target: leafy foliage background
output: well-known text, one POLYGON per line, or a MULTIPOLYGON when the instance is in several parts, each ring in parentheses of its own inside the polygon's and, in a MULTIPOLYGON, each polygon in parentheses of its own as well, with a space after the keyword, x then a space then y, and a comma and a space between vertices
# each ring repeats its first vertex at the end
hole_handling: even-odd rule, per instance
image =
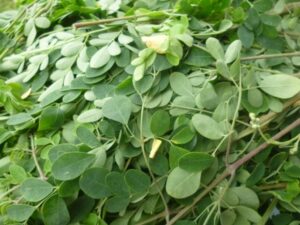
MULTIPOLYGON (((95 225, 160 224, 193 225, 197 224, 246 225, 256 224, 289 225, 300 224, 300 191, 299 140, 300 42, 299 1, 267 0, 203 1, 188 0, 170 1, 158 0, 152 1, 72 0, 22 1, 15 2, 16 9, 0 13, 0 210, 0 224, 35 224, 58 225, 76 224, 95 225)), ((5 6, 10 2, 2 1, 5 6)))

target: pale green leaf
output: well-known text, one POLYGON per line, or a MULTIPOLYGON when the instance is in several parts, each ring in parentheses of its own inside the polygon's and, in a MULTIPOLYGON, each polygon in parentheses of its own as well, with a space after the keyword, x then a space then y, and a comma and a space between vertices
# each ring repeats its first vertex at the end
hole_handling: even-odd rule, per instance
POLYGON ((192 86, 191 83, 187 77, 183 74, 178 72, 175 72, 170 75, 170 84, 173 91, 179 95, 188 96, 193 96, 192 90, 192 86))
POLYGON ((32 215, 36 208, 32 206, 23 204, 18 204, 16 205, 12 205, 8 206, 7 210, 7 214, 8 218, 14 221, 21 222, 26 220, 30 218, 31 214, 32 215))
POLYGON ((116 96, 114 97, 113 97, 104 103, 103 108, 102 107, 104 117, 108 118, 121 123, 123 124, 127 124, 129 120, 131 114, 132 106, 130 99, 124 96, 116 96))
POLYGON ((37 178, 29 178, 23 182, 20 188, 20 191, 24 199, 31 202, 37 202, 43 199, 51 193, 53 189, 52 185, 47 182, 37 178))
POLYGON ((93 108, 95 109, 91 109, 83 112, 77 117, 77 121, 80 123, 88 123, 95 122, 99 120, 103 117, 103 113, 101 109, 93 108))
POLYGON ((106 47, 104 47, 100 49, 92 56, 90 63, 90 67, 93 68, 99 68, 103 66, 108 63, 109 59, 110 61, 111 56, 108 51, 108 48, 106 47))
POLYGON ((203 136, 209 139, 214 140, 218 140, 225 136, 220 125, 212 118, 206 115, 200 114, 195 114, 192 118, 192 122, 194 126, 195 129, 203 136))
POLYGON ((270 95, 278 98, 285 99, 290 98, 296 95, 300 90, 300 79, 294 76, 283 74, 276 74, 274 75, 264 76, 258 81, 259 85, 260 88, 265 92, 270 95))
POLYGON ((201 172, 189 172, 178 167, 177 167, 172 170, 167 179, 166 188, 167 193, 171 196, 171 197, 180 199, 188 197, 195 193, 198 189, 200 185, 201 172))
POLYGON ((79 176, 93 163, 95 159, 95 155, 85 153, 81 152, 76 152, 74 153, 68 153, 64 154, 57 159, 53 164, 52 169, 53 177, 56 179, 65 181, 66 180, 71 180, 79 176))

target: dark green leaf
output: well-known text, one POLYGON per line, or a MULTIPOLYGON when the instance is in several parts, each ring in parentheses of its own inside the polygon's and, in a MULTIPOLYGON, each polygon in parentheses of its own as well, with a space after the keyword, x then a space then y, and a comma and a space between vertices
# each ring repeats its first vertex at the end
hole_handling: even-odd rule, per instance
POLYGON ((123 124, 127 124, 129 120, 131 114, 132 106, 130 99, 124 96, 116 96, 114 97, 113 97, 104 103, 103 108, 103 115, 108 118, 115 121, 119 122, 123 124))
POLYGON ((29 178, 23 182, 20 188, 20 191, 24 199, 31 202, 37 202, 43 199, 51 193, 53 189, 52 185, 45 181, 41 180, 37 178, 29 178))
POLYGON ((52 168, 52 172, 55 179, 62 180, 71 180, 79 176, 93 163, 95 159, 94 155, 81 152, 77 152, 75 153, 68 153, 64 154, 57 159, 53 164, 52 168))
POLYGON ((170 118, 169 114, 165 111, 161 110, 158 110, 152 115, 150 123, 150 127, 153 134, 157 136, 161 136, 163 135, 169 130, 170 126, 170 118))
POLYGON ((209 167, 213 163, 214 159, 212 156, 206 153, 198 152, 192 152, 186 154, 179 159, 179 166, 180 168, 190 172, 199 172, 209 167))
POLYGON ((86 194, 90 197, 96 199, 107 197, 110 195, 110 190, 106 184, 105 183, 105 179, 108 173, 108 170, 101 168, 92 168, 85 171, 80 179, 79 183, 80 187, 83 191, 86 194))
POLYGON ((49 199, 43 204, 42 209, 43 220, 45 225, 65 225, 69 224, 70 218, 70 217, 66 204, 63 199, 57 196, 54 196, 49 199))
POLYGON ((32 206, 23 204, 18 204, 16 205, 12 205, 8 206, 7 210, 7 214, 8 218, 14 221, 21 222, 22 222, 29 219, 31 215, 32 215, 36 208, 32 206))
POLYGON ((172 170, 168 177, 166 185, 166 190, 169 195, 174 198, 178 198, 179 199, 188 197, 195 193, 198 189, 200 185, 201 172, 189 172, 178 167, 176 167, 176 168, 172 170))
POLYGON ((57 107, 54 106, 50 106, 42 111, 39 122, 39 130, 42 131, 60 128, 64 121, 64 115, 61 109, 57 107))
POLYGON ((149 177, 144 173, 138 170, 133 169, 129 169, 125 174, 125 180, 128 185, 133 192, 143 193, 148 191, 147 190, 149 189, 151 182, 149 177))

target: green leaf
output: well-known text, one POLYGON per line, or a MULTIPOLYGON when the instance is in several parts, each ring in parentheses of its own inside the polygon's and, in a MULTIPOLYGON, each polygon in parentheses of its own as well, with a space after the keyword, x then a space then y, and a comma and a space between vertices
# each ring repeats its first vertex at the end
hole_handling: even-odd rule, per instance
POLYGON ((63 46, 61 50, 61 54, 66 57, 68 57, 78 54, 81 49, 82 49, 83 45, 84 44, 80 41, 74 41, 72 42, 71 42, 63 46))
POLYGON ((260 12, 264 12, 269 10, 272 9, 273 5, 273 1, 271 0, 257 0, 259 1, 255 1, 254 5, 253 5, 256 10, 260 12))
POLYGON ((120 34, 118 38, 118 42, 121 44, 126 45, 134 41, 132 37, 127 35, 121 34, 120 34))
POLYGON ((252 106, 257 108, 263 105, 263 100, 264 102, 263 95, 259 89, 250 89, 247 94, 248 100, 249 102, 252 106))
POLYGON ((22 183, 27 178, 27 174, 24 168, 16 164, 12 164, 11 166, 10 164, 9 170, 10 174, 14 180, 14 181, 18 183, 22 183))
POLYGON ((145 63, 142 63, 136 67, 133 73, 133 75, 134 81, 138 81, 142 79, 144 75, 146 68, 145 63))
POLYGON ((183 144, 187 143, 193 139, 195 135, 195 131, 189 126, 183 126, 181 127, 180 127, 176 130, 174 135, 172 136, 171 141, 175 144, 183 144))
POLYGON ((192 86, 191 83, 187 77, 183 74, 178 72, 175 72, 171 74, 170 79, 170 84, 172 89, 176 94, 186 96, 193 96, 192 90, 192 86))
POLYGON ((223 132, 221 127, 215 120, 208 116, 201 114, 195 114, 192 118, 192 122, 194 126, 195 129, 203 136, 209 139, 213 140, 217 140, 221 139, 225 135, 223 132))
POLYGON ((245 26, 240 26, 238 29, 238 36, 242 43, 245 48, 249 48, 253 45, 255 37, 254 38, 254 33, 246 28, 245 26))
POLYGON ((80 187, 83 192, 90 197, 96 199, 104 198, 110 196, 111 191, 105 182, 105 179, 108 173, 109 173, 108 170, 101 168, 90 168, 83 173, 80 179, 79 184, 80 187))
POLYGON ((83 126, 79 126, 76 131, 77 137, 78 135, 79 140, 88 146, 92 148, 94 148, 100 145, 100 143, 96 136, 95 136, 93 132, 92 132, 87 128, 83 126))
POLYGON ((300 166, 296 165, 291 165, 287 167, 285 171, 286 174, 291 177, 296 178, 300 178, 300 166))
POLYGON ((261 219, 261 216, 257 213, 259 212, 257 212, 251 208, 243 206, 237 206, 235 209, 239 214, 248 220, 252 222, 257 224, 261 219))
POLYGON ((7 125, 13 126, 22 124, 29 121, 33 119, 32 116, 28 113, 21 113, 17 114, 10 116, 6 123, 7 123, 7 125))
POLYGON ((161 154, 157 154, 154 158, 149 160, 149 163, 150 167, 154 174, 161 176, 162 176, 168 173, 169 167, 169 163, 167 158, 161 154))
POLYGON ((58 188, 58 193, 60 197, 70 197, 77 196, 79 191, 80 191, 79 185, 78 183, 78 179, 73 179, 75 180, 65 181, 60 184, 59 190, 58 188))
POLYGON ((183 148, 173 145, 171 145, 169 155, 169 160, 170 168, 173 169, 176 167, 178 167, 179 163, 179 159, 186 154, 190 153, 189 152, 189 151, 183 148))
POLYGON ((261 163, 256 166, 247 180, 246 184, 248 185, 246 186, 252 186, 258 183, 263 177, 265 173, 265 165, 261 163))
POLYGON ((51 193, 53 189, 52 185, 45 181, 41 180, 37 178, 29 178, 23 182, 20 188, 20 191, 24 199, 30 202, 37 202, 43 199, 51 193))
POLYGON ((191 51, 188 56, 184 62, 186 64, 192 66, 199 67, 211 65, 214 61, 210 54, 203 50, 195 47, 191 49, 191 51))
POLYGON ((147 192, 150 186, 151 182, 149 176, 144 173, 141 171, 135 169, 131 169, 125 172, 125 180, 127 184, 133 192, 142 193, 147 192))
POLYGON ((152 133, 157 136, 161 136, 163 135, 169 130, 170 126, 170 118, 169 114, 165 111, 161 110, 158 110, 152 115, 150 123, 150 128, 152 133))
POLYGON ((93 155, 81 152, 78 152, 74 153, 68 153, 64 154, 57 159, 53 164, 52 169, 53 176, 55 179, 62 180, 71 180, 79 176, 94 162, 95 158, 95 156, 93 155))
POLYGON ((215 158, 206 153, 198 152, 192 152, 186 154, 179 159, 179 166, 180 168, 189 172, 199 172, 209 167, 213 163, 214 159, 215 158))
POLYGON ((42 207, 42 211, 43 219, 45 225, 65 225, 69 224, 70 218, 70 217, 65 201, 61 198, 57 196, 53 196, 45 202, 42 207))
POLYGON ((239 204, 242 205, 255 209, 258 209, 259 207, 259 199, 257 195, 252 189, 242 186, 238 187, 233 187, 228 190, 230 190, 234 193, 236 194, 239 199, 239 204))
POLYGON ((90 109, 81 113, 77 118, 77 121, 80 123, 90 123, 95 122, 99 120, 103 117, 103 113, 101 109, 95 108, 94 109, 90 109))
POLYGON ((78 149, 75 145, 69 144, 63 143, 65 144, 60 144, 56 145, 49 149, 48 156, 51 162, 53 162, 58 159, 61 155, 72 152, 74 152, 78 151, 78 149))
POLYGON ((200 100, 200 105, 208 109, 215 109, 219 102, 219 98, 216 92, 214 87, 211 83, 207 83, 201 90, 199 94, 199 96, 197 96, 200 100))
POLYGON ((296 95, 300 90, 300 79, 296 77, 290 75, 280 74, 276 74, 274 75, 264 76, 258 81, 259 85, 260 88, 265 92, 270 95, 278 98, 285 99, 290 98, 296 95))
POLYGON ((209 37, 206 41, 206 47, 208 51, 215 59, 220 61, 224 61, 225 57, 225 56, 223 48, 218 39, 211 37, 209 37))
POLYGON ((226 79, 230 79, 232 76, 232 74, 231 74, 227 64, 223 61, 218 60, 216 63, 217 72, 221 75, 226 79))
POLYGON ((106 177, 106 183, 109 187, 109 190, 114 194, 120 196, 129 196, 129 188, 125 180, 125 177, 123 173, 112 171, 114 172, 110 172, 106 177))
POLYGON ((221 225, 233 225, 235 221, 236 217, 236 215, 234 211, 235 210, 229 209, 225 210, 224 212, 222 212, 220 217, 221 225))
POLYGON ((114 97, 113 97, 104 103, 102 110, 103 110, 103 114, 106 118, 119 122, 123 124, 127 124, 129 120, 131 114, 132 106, 130 99, 125 96, 116 96, 114 97))
POLYGON ((12 205, 8 206, 7 210, 7 214, 8 218, 14 221, 21 222, 22 222, 29 219, 35 210, 36 208, 32 206, 23 204, 19 204, 15 205, 12 205))
POLYGON ((85 195, 80 195, 82 196, 77 197, 68 207, 70 214, 71 219, 71 223, 70 224, 78 223, 87 217, 89 213, 93 210, 93 208, 95 205, 95 200, 85 195))
POLYGON ((242 46, 242 44, 240 40, 236 40, 232 42, 228 47, 225 54, 225 62, 228 63, 226 64, 231 63, 236 60, 240 53, 242 46))
POLYGON ((64 121, 64 114, 62 110, 58 107, 54 106, 51 106, 43 110, 40 117, 38 130, 40 131, 51 130, 57 129, 61 127, 64 121))
POLYGON ((50 20, 48 18, 44 17, 37 17, 35 20, 35 25, 40 28, 45 29, 49 28, 51 24, 50 20))
POLYGON ((188 197, 195 193, 198 189, 200 185, 201 172, 189 172, 178 167, 176 167, 176 168, 172 170, 167 179, 166 188, 167 193, 171 196, 171 197, 180 199, 188 197))
POLYGON ((90 67, 93 68, 99 68, 103 66, 109 62, 107 61, 110 61, 111 56, 108 51, 108 48, 106 47, 102 47, 104 48, 99 49, 92 57, 90 61, 90 67))
POLYGON ((121 53, 121 49, 118 43, 114 41, 108 46, 108 50, 107 48, 109 54, 112 56, 116 56, 120 54, 121 53))
POLYGON ((130 202, 128 197, 119 196, 115 196, 107 200, 105 206, 106 206, 106 210, 111 213, 115 213, 120 212, 124 210, 125 210, 129 203, 130 202))

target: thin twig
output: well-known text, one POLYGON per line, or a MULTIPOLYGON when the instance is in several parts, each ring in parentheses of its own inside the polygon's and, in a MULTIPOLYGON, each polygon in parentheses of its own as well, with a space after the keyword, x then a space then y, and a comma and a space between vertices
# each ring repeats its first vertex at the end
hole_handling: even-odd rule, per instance
MULTIPOLYGON (((275 112, 272 111, 267 114, 264 115, 259 118, 260 123, 260 127, 263 128, 267 126, 278 114, 279 113, 275 112)), ((289 107, 293 105, 297 102, 300 101, 300 95, 297 95, 286 102, 283 107, 283 110, 288 108, 289 107)), ((237 140, 241 139, 251 134, 256 130, 250 127, 246 129, 239 133, 237 140)))
POLYGON ((270 204, 264 214, 261 219, 257 225, 265 225, 269 219, 270 215, 271 215, 278 202, 279 201, 275 198, 273 198, 270 204))
POLYGON ((293 10, 295 10, 300 9, 300 2, 296 2, 287 4, 286 5, 284 9, 280 14, 283 14, 291 12, 293 10))
POLYGON ((92 26, 104 24, 120 21, 125 20, 131 20, 139 18, 147 17, 147 16, 151 15, 151 13, 147 13, 149 14, 137 15, 127 16, 115 18, 102 19, 100 20, 92 21, 82 22, 74 23, 73 26, 78 29, 79 28, 92 26))
POLYGON ((288 183, 277 183, 273 184, 267 184, 256 187, 261 191, 271 190, 278 189, 282 189, 286 188, 287 184, 288 183))
POLYGON ((11 193, 20 187, 20 185, 19 185, 12 187, 12 188, 0 195, 0 200, 1 200, 9 194, 11 193))
POLYGON ((47 180, 47 178, 44 174, 38 162, 38 160, 36 154, 36 148, 34 143, 34 139, 32 135, 30 136, 31 146, 31 153, 36 167, 38 171, 39 175, 42 180, 47 180))
POLYGON ((278 58, 287 57, 300 56, 300 52, 298 51, 294 52, 285 53, 271 54, 267 54, 259 55, 255 56, 243 57, 239 60, 243 61, 246 61, 262 59, 278 58))
MULTIPOLYGON (((207 188, 200 193, 194 200, 192 204, 187 206, 178 212, 178 214, 172 218, 168 224, 169 225, 173 225, 179 219, 192 209, 195 205, 223 180, 230 175, 235 173, 236 170, 250 160, 259 153, 269 146, 270 144, 265 142, 256 148, 234 163, 227 167, 223 173, 207 186, 207 188)), ((295 128, 299 126, 300 126, 300 119, 297 119, 292 123, 279 132, 274 136, 272 138, 273 140, 277 140, 279 139, 288 133, 295 128)))

